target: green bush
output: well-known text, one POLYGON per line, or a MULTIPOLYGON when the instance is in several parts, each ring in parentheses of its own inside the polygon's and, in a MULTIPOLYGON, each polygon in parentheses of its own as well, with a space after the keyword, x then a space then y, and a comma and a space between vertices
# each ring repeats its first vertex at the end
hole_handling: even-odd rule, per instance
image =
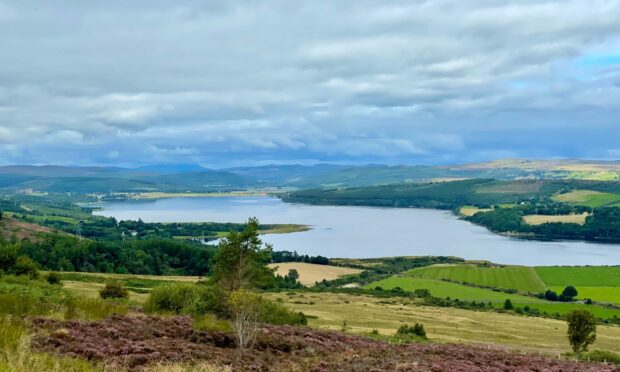
MULTIPOLYGON (((153 288, 149 297, 144 306, 145 313, 171 313, 176 314, 189 313, 195 310, 196 303, 199 299, 206 286, 199 285, 188 283, 173 283, 163 285, 153 288)), ((205 311, 208 309, 200 309, 205 311)))
POLYGON ((28 257, 24 256, 19 256, 16 261, 14 267, 9 271, 12 273, 19 276, 20 275, 27 276, 31 278, 37 278, 39 275, 37 266, 35 262, 28 257))
POLYGON ((403 325, 399 327, 399 328, 396 333, 396 335, 406 335, 410 334, 418 336, 424 338, 426 338, 426 333, 423 325, 419 323, 417 323, 413 326, 403 325))
POLYGON ((265 323, 279 325, 289 324, 290 325, 307 325, 307 317, 301 312, 296 312, 291 310, 282 304, 270 301, 263 298, 260 302, 259 307, 259 316, 258 318, 260 322, 265 323))
POLYGON ((122 284, 118 282, 111 282, 106 284, 104 288, 100 290, 99 294, 101 298, 106 299, 128 299, 128 292, 126 288, 122 286, 122 284))
POLYGON ((603 362, 612 363, 620 366, 620 355, 612 352, 601 350, 594 350, 590 352, 580 355, 580 359, 592 361, 597 362, 603 362))
MULTIPOLYGON (((196 315, 213 314, 228 320, 231 316, 231 310, 228 303, 228 294, 218 286, 211 286, 203 284, 179 283, 173 283, 155 287, 152 291, 144 307, 145 313, 189 314, 196 315)), ((258 322, 273 324, 290 324, 294 325, 307 324, 307 319, 303 313, 293 311, 281 304, 267 300, 261 297, 258 309, 258 322)))
POLYGON ((45 279, 49 284, 54 285, 61 285, 61 277, 59 273, 53 272, 49 272, 45 277, 45 279))

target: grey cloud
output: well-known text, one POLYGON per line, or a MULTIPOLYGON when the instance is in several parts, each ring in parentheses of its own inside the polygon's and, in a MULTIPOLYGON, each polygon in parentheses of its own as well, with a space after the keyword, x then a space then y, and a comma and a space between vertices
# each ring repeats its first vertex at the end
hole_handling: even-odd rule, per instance
POLYGON ((598 153, 573 153, 566 150, 565 141, 579 141, 582 136, 564 133, 541 144, 538 131, 589 126, 595 130, 589 142, 619 134, 616 119, 620 114, 619 67, 578 67, 575 61, 593 54, 620 55, 620 1, 466 1, 446 0, 419 2, 397 1, 319 1, 205 2, 149 0, 125 2, 114 0, 89 4, 71 1, 42 2, 33 1, 0 1, 0 105, 0 156, 3 162, 99 163, 104 162, 192 161, 217 165, 236 164, 256 159, 278 161, 336 160, 430 162, 471 157, 474 161, 498 154, 527 155, 537 151, 557 156, 613 156, 615 147, 601 147, 598 153), (500 139, 510 133, 516 139, 502 146, 500 139), (597 117, 593 127, 588 115, 597 117))

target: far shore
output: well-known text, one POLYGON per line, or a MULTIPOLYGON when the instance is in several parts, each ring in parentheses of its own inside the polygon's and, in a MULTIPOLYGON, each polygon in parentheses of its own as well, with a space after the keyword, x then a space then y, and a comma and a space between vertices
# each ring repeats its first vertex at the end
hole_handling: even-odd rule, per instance
POLYGON ((252 190, 250 191, 242 191, 220 192, 151 192, 127 195, 129 199, 156 199, 167 198, 190 197, 236 197, 259 196, 267 196, 270 194, 285 192, 281 190, 252 190))

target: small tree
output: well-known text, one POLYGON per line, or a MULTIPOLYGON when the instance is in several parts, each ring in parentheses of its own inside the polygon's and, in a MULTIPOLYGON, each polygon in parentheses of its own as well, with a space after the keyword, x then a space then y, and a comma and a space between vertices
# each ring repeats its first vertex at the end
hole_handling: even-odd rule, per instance
POLYGON ((226 239, 222 240, 214 257, 213 273, 211 280, 227 291, 234 291, 238 289, 255 288, 259 288, 263 287, 274 280, 273 270, 266 266, 271 256, 271 245, 263 245, 258 235, 259 221, 255 218, 250 218, 241 232, 231 231, 226 239))
POLYGON ((574 353, 579 354, 584 351, 587 351, 588 346, 596 340, 596 319, 593 314, 586 310, 576 309, 567 314, 568 330, 568 338, 574 353))
POLYGON ((510 310, 514 309, 514 305, 512 303, 510 299, 506 299, 504 303, 504 309, 506 310, 510 310))
POLYGON ((571 300, 578 295, 578 293, 577 289, 573 286, 568 286, 563 290, 562 295, 571 300))
POLYGON ((287 276, 290 280, 297 281, 299 278, 299 274, 297 270, 295 269, 290 269, 287 276))
POLYGON ((259 295, 243 289, 239 289, 232 292, 229 297, 228 302, 232 311, 232 322, 235 333, 238 348, 243 350, 252 345, 255 341, 258 330, 258 322, 261 299, 259 295))
POLYGON ((103 289, 101 289, 99 293, 101 298, 106 299, 110 298, 119 299, 124 299, 128 298, 128 293, 127 289, 123 287, 121 283, 117 282, 111 282, 107 283, 103 289))

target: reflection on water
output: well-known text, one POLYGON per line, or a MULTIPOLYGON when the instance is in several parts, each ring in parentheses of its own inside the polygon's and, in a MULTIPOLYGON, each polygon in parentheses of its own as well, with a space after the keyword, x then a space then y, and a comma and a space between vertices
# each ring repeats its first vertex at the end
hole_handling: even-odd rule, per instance
POLYGON ((435 255, 456 256, 468 259, 485 259, 500 263, 534 265, 620 265, 620 245, 579 242, 545 242, 508 238, 494 234, 482 227, 460 220, 449 212, 425 209, 324 206, 313 206, 283 203, 280 199, 269 197, 206 197, 202 198, 172 198, 143 202, 117 202, 104 205, 104 210, 95 212, 99 215, 112 216, 120 220, 141 218, 144 222, 243 222, 252 216, 258 217, 261 223, 291 223, 311 225, 313 230, 298 233, 264 236, 263 240, 273 244, 276 250, 295 250, 301 254, 356 258, 407 255, 435 255))

